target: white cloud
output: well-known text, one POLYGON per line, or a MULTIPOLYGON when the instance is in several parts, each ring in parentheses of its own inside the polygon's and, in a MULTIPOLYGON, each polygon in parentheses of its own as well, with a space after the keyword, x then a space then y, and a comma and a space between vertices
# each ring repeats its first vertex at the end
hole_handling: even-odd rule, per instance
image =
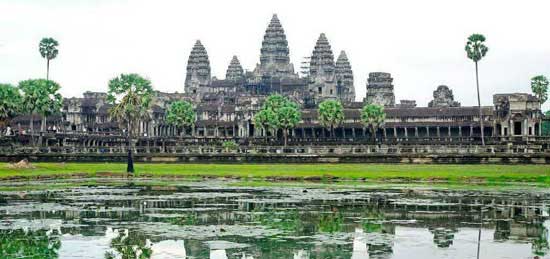
POLYGON ((259 51, 264 31, 273 13, 277 13, 287 34, 292 61, 297 69, 304 56, 310 55, 319 33, 325 32, 336 56, 341 49, 346 50, 354 71, 356 91, 360 100, 364 97, 366 79, 369 72, 384 71, 393 73, 397 99, 416 99, 420 105, 426 105, 438 84, 448 84, 454 91, 456 99, 466 105, 476 104, 473 63, 466 59, 463 46, 468 35, 475 32, 486 34, 490 51, 480 65, 480 75, 483 103, 491 105, 494 92, 529 92, 529 78, 537 74, 550 75, 550 34, 546 32, 548 22, 546 10, 550 8, 550 2, 542 0, 508 1, 482 1, 474 0, 452 1, 429 0, 357 1, 294 1, 288 0, 266 1, 249 0, 245 1, 144 1, 0 0, 0 80, 14 84, 21 80, 45 75, 45 63, 38 53, 37 46, 40 39, 45 36, 55 37, 60 43, 60 55, 52 63, 51 77, 63 85, 63 95, 78 96, 85 90, 105 91, 109 79, 122 72, 138 72, 150 78, 157 89, 164 91, 182 91, 187 58, 195 40, 200 38, 209 53, 214 75, 222 79, 232 55, 237 55, 246 69, 252 69, 259 60, 259 51))

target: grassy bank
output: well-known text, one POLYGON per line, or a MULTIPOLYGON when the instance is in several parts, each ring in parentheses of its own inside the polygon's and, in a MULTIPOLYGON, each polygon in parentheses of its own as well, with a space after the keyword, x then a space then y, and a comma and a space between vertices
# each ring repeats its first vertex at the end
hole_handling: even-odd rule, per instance
MULTIPOLYGON (((356 179, 378 181, 436 181, 459 182, 533 182, 550 184, 550 165, 421 165, 399 164, 249 164, 245 165, 241 164, 136 164, 136 177, 160 177, 167 176, 190 177, 226 177, 287 180, 316 179, 320 180, 333 178, 346 179, 356 179)), ((10 169, 6 163, 0 163, 0 179, 29 178, 58 177, 95 177, 123 175, 126 167, 124 163, 33 163, 34 169, 10 169)))

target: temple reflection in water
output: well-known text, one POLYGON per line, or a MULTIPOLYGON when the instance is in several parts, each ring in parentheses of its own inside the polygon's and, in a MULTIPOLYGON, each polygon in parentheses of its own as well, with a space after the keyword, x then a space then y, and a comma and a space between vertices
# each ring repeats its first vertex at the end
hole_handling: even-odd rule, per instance
POLYGON ((154 258, 237 258, 241 259, 264 258, 352 258, 475 258, 479 223, 483 220, 481 248, 482 258, 544 258, 549 251, 548 234, 548 194, 542 192, 496 191, 401 190, 397 189, 338 190, 291 188, 215 188, 200 184, 195 187, 180 187, 167 190, 153 190, 149 188, 78 188, 47 192, 30 192, 25 195, 7 192, 2 193, 4 202, 0 204, 1 222, 0 255, 4 258, 20 258, 40 254, 44 258, 154 258), (484 211, 482 220, 480 214, 482 207, 484 211))

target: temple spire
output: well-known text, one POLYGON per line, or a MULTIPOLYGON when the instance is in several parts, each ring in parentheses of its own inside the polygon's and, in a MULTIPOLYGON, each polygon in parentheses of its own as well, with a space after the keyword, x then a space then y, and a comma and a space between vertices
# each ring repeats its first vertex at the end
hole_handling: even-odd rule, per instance
POLYGON ((186 71, 185 88, 185 92, 190 93, 197 93, 198 88, 209 85, 211 77, 211 70, 208 55, 205 48, 202 44, 200 40, 197 40, 191 51, 188 61, 186 71))
POLYGON ((290 62, 288 44, 284 30, 276 14, 274 14, 265 32, 260 53, 260 63, 255 70, 255 73, 260 76, 266 75, 275 76, 289 76, 294 74, 294 70, 293 66, 290 62))
POLYGON ((325 34, 321 33, 317 41, 311 56, 310 65, 310 76, 314 77, 317 76, 324 76, 329 75, 329 76, 333 73, 335 68, 334 57, 331 47, 325 34))
POLYGON ((342 50, 339 55, 335 65, 335 75, 337 83, 338 91, 340 99, 343 101, 351 102, 355 100, 354 78, 352 70, 351 65, 345 52, 342 50))
POLYGON ((242 80, 244 73, 243 69, 237 57, 238 56, 233 56, 233 57, 228 68, 226 72, 226 80, 229 80, 238 81, 242 80))

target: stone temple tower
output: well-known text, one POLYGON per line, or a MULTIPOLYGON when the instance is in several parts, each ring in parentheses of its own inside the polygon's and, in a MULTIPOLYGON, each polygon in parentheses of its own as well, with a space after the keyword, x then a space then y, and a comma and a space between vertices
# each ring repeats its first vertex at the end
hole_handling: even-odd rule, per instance
POLYGON ((238 56, 233 56, 233 57, 227 69, 226 74, 226 80, 239 81, 241 81, 244 77, 244 71, 237 57, 238 56))
POLYGON ((334 56, 327 38, 324 33, 321 33, 317 41, 311 56, 309 69, 310 83, 309 89, 318 99, 335 98, 337 97, 337 93, 335 77, 335 69, 334 56))
POLYGON ((208 87, 210 83, 211 79, 211 71, 209 59, 206 50, 199 40, 197 40, 190 54, 187 65, 186 74, 185 85, 185 89, 184 89, 186 93, 197 93, 201 91, 204 87, 208 87))
POLYGON ((282 78, 287 77, 297 77, 294 73, 294 68, 290 61, 288 44, 284 30, 276 14, 274 14, 265 32, 262 43, 260 59, 260 64, 257 65, 254 71, 254 74, 259 77, 267 75, 269 76, 282 78))
POLYGON ((366 103, 370 103, 375 104, 382 105, 386 107, 391 107, 395 106, 394 86, 392 85, 393 79, 390 73, 380 72, 374 72, 369 74, 367 85, 367 94, 365 100, 366 103))
POLYGON ((345 52, 342 50, 336 62, 335 69, 335 74, 337 89, 337 94, 340 99, 344 102, 352 102, 355 100, 355 96, 354 79, 352 70, 351 65, 345 52))

